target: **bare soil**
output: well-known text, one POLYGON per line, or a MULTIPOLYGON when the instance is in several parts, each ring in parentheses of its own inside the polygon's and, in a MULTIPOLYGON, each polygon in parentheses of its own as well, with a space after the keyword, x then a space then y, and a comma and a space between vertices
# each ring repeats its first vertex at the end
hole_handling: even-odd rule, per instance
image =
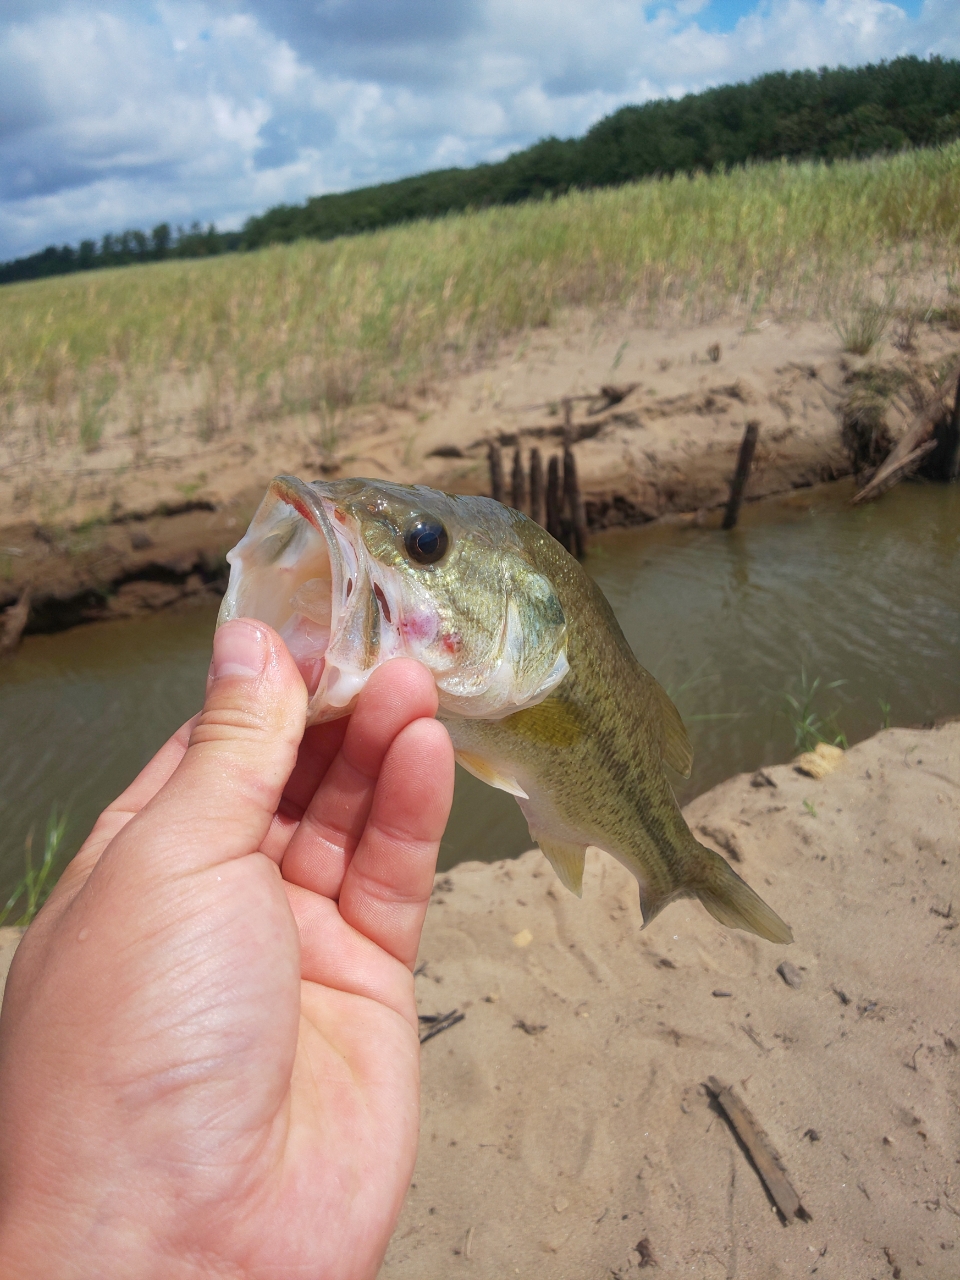
POLYGON ((462 1011, 466 1018, 422 1046, 422 1142, 413 1184, 381 1276, 397 1280, 446 1280, 450 1276, 625 1279, 656 1263, 651 1275, 762 1280, 817 1275, 845 1280, 954 1280, 960 1273, 960 1177, 957 1164, 960 981, 957 876, 960 805, 960 724, 929 730, 890 729, 848 751, 836 772, 817 782, 788 764, 732 779, 695 800, 685 811, 690 826, 727 856, 731 835, 742 859, 736 867, 793 926, 796 942, 782 949, 716 924, 697 902, 673 903, 642 932, 636 883, 618 863, 596 851, 588 855, 582 902, 562 887, 538 850, 509 863, 464 863, 437 881, 421 947, 417 992, 422 1015, 462 1011), (809 1219, 784 1222, 704 1083, 712 1076, 735 1089, 779 1155, 809 1219))
MULTIPOLYGON (((842 433, 843 410, 855 388, 851 381, 866 367, 894 365, 936 371, 956 352, 956 334, 933 325, 920 326, 909 354, 883 342, 866 358, 844 354, 838 333, 828 323, 767 320, 747 326, 733 322, 652 330, 633 321, 583 316, 504 345, 496 359, 401 401, 272 422, 255 434, 221 423, 203 444, 195 433, 176 430, 151 440, 115 436, 94 454, 30 457, 26 441, 7 443, 0 483, 0 612, 21 603, 27 631, 55 629, 88 620, 168 607, 223 589, 224 553, 237 540, 271 477, 284 472, 311 478, 365 475, 468 493, 488 492, 487 445, 494 438, 508 449, 537 445, 546 456, 560 448, 564 430, 564 398, 572 398, 572 427, 588 519, 593 528, 673 517, 700 519, 725 502, 745 423, 759 422, 759 442, 746 492, 746 501, 848 475, 854 466, 842 433), (613 404, 600 390, 611 385, 624 397, 613 404)), ((893 436, 910 406, 891 399, 893 436)))

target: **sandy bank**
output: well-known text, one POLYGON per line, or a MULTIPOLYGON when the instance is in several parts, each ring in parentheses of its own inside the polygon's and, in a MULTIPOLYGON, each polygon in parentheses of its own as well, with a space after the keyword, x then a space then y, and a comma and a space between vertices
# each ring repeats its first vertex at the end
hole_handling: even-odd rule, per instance
POLYGON ((847 475, 852 467, 841 440, 841 407, 859 370, 867 363, 934 369, 956 351, 957 335, 942 327, 922 325, 910 358, 885 341, 864 358, 845 355, 836 329, 826 322, 717 323, 652 329, 625 318, 581 316, 505 344, 496 360, 395 403, 364 406, 321 419, 309 413, 242 429, 227 425, 199 441, 189 415, 175 415, 148 439, 115 430, 89 455, 63 448, 36 455, 29 440, 4 439, 0 453, 0 612, 31 592, 27 630, 50 630, 84 621, 165 607, 222 585, 223 555, 248 520, 271 476, 286 472, 309 478, 366 475, 469 493, 488 492, 487 440, 557 452, 563 431, 562 398, 572 396, 578 465, 588 514, 594 527, 641 523, 673 513, 707 513, 724 503, 746 422, 758 421, 761 434, 745 498, 749 500, 847 475), (599 389, 610 384, 631 389, 624 399, 603 409, 599 389))
POLYGON ((774 787, 738 776, 699 798, 686 811, 691 825, 737 841, 744 874, 793 926, 797 941, 784 950, 718 927, 697 904, 676 903, 640 934, 636 884, 611 858, 590 857, 582 902, 563 889, 538 851, 513 862, 462 865, 438 881, 423 940, 418 995, 422 1014, 465 1009, 466 1019, 423 1046, 423 1121, 419 1166, 382 1275, 437 1280, 456 1275, 607 1279, 639 1271, 645 1239, 663 1275, 754 1280, 811 1275, 846 1280, 899 1276, 954 1280, 960 1270, 960 942, 956 914, 960 901, 960 724, 928 731, 890 730, 850 750, 837 773, 817 782, 785 766, 765 770, 774 787), (711 1074, 734 1086, 776 1146, 813 1221, 782 1226, 751 1166, 701 1084, 711 1074), (775 971, 783 958, 797 966, 803 982, 794 990, 775 971))
MULTIPOLYGON (((641 1239, 665 1276, 750 1280, 817 1275, 827 1280, 955 1280, 960 1273, 960 945, 960 723, 929 730, 888 730, 848 751, 839 771, 817 782, 784 765, 763 771, 773 785, 738 776, 700 797, 685 810, 692 827, 740 850, 743 873, 792 924, 797 943, 782 949, 718 927, 697 904, 675 903, 641 934, 635 882, 609 857, 590 855, 581 902, 564 890, 538 851, 498 864, 465 863, 437 881, 422 943, 417 987, 421 1014, 465 1010, 465 1019, 422 1046, 422 1145, 413 1185, 381 1275, 398 1280, 447 1280, 452 1276, 609 1280, 642 1270, 641 1239), (710 1074, 735 1087, 777 1148, 812 1220, 783 1226, 754 1172, 702 1085, 710 1074), (786 958, 800 971, 801 984, 793 989, 776 972, 786 958)), ((19 933, 0 929, 0 984, 6 975, 19 933)))

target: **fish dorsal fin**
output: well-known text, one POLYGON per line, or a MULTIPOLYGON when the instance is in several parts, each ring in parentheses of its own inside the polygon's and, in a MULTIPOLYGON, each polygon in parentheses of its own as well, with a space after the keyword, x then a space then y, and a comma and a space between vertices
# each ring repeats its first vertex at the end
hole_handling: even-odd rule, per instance
POLYGON ((662 719, 661 746, 661 756, 664 762, 679 773, 683 778, 689 778, 692 770, 693 753, 686 730, 679 712, 665 690, 655 681, 654 686, 659 701, 662 719))
POLYGON ((562 883, 579 898, 582 897, 582 884, 585 862, 586 846, 558 841, 554 839, 537 836, 537 842, 562 883))
POLYGON ((485 783, 513 795, 519 799, 529 799, 528 795, 515 778, 493 764, 470 752, 456 751, 455 756, 457 761, 470 773, 485 783))

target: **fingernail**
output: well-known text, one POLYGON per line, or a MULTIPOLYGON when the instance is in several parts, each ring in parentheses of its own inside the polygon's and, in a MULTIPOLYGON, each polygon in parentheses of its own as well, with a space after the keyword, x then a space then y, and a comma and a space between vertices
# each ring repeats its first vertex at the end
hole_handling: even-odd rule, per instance
POLYGON ((259 627, 243 620, 233 620, 217 630, 214 637, 212 670, 215 679, 229 676, 249 678, 257 676, 262 672, 266 664, 267 654, 266 636, 259 627))

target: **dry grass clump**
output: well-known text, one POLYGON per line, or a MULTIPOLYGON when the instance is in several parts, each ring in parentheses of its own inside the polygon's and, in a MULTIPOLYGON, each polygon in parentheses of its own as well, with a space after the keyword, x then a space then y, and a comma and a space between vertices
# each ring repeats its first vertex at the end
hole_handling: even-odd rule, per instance
POLYGON ((881 303, 868 303, 861 306, 837 323, 836 328, 845 352, 862 356, 866 356, 884 337, 891 319, 890 308, 881 303))
MULTIPOLYGON (((146 440, 163 420, 209 440, 228 430, 295 413, 317 414, 324 422, 355 401, 398 395, 455 365, 482 357, 501 338, 551 321, 569 307, 679 307, 696 314, 765 306, 816 313, 852 292, 880 258, 902 269, 937 268, 955 258, 960 241, 960 143, 948 147, 856 162, 757 165, 729 172, 656 180, 507 208, 496 208, 324 243, 305 242, 204 261, 175 261, 6 286, 0 293, 0 438, 28 434, 41 447, 98 448, 108 428, 146 440)), ((862 347, 870 334, 850 334, 862 347)))

